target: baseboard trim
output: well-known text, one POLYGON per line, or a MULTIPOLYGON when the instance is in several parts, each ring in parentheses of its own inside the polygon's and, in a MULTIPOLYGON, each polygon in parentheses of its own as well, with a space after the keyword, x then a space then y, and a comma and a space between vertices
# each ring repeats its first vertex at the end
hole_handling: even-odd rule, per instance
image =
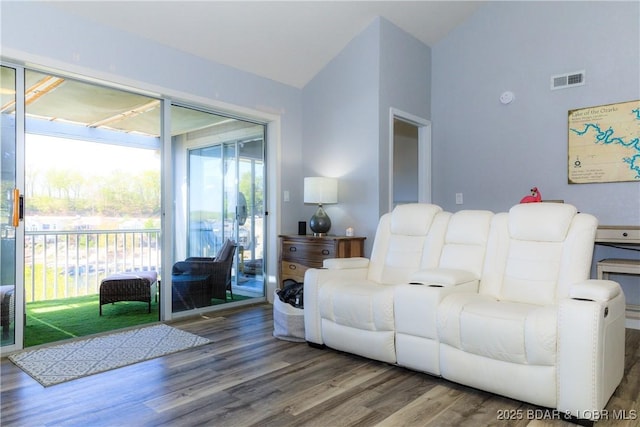
POLYGON ((633 329, 640 330, 640 319, 638 318, 633 317, 635 318, 626 317, 625 322, 625 327, 629 329, 633 329))

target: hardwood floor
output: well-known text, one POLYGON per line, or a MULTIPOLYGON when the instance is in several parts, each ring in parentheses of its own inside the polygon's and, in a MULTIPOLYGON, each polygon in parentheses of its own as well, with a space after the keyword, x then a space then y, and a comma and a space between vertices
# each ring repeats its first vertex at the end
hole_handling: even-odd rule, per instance
MULTIPOLYGON (((176 327, 212 339, 211 344, 145 362, 46 388, 36 382, 5 358, 1 362, 0 426, 40 426, 364 426, 571 426, 567 421, 548 419, 553 413, 547 410, 449 382, 443 379, 327 349, 315 349, 304 343, 291 343, 273 338, 272 306, 266 304, 173 323, 176 327), (519 420, 500 420, 498 416, 509 412, 523 418, 519 420)), ((640 330, 627 330, 625 378, 606 408, 611 412, 623 410, 625 415, 640 417, 640 330)), ((595 426, 640 426, 640 418, 633 420, 605 420, 595 426)))

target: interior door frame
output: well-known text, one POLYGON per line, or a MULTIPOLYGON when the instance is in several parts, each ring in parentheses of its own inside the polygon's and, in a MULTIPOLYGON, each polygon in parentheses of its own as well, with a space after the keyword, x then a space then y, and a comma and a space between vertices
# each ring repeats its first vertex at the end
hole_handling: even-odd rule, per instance
POLYGON ((432 197, 432 193, 431 136, 432 132, 430 120, 416 116, 393 107, 389 108, 389 161, 388 165, 389 175, 389 188, 388 211, 392 210, 394 206, 394 195, 393 191, 394 177, 394 120, 399 120, 418 127, 418 202, 423 203, 431 203, 432 197))

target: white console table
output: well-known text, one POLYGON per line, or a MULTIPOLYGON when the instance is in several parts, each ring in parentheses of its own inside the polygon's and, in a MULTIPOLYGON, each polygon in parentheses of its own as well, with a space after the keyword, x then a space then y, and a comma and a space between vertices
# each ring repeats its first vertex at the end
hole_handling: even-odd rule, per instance
POLYGON ((629 274, 640 275, 640 260, 613 258, 603 259, 597 263, 597 279, 609 279, 609 273, 629 274))
POLYGON ((597 227, 595 243, 620 243, 634 245, 640 245, 640 226, 620 226, 616 225, 614 226, 602 225, 597 227))
MULTIPOLYGON (((599 226, 596 233, 596 243, 620 246, 630 245, 631 246, 640 245, 640 226, 599 226)), ((623 274, 640 275, 640 256, 633 259, 611 258, 598 261, 596 265, 597 275, 597 279, 608 279, 610 273, 623 274)), ((635 305, 627 304, 627 318, 636 319, 640 319, 640 305, 635 305)))

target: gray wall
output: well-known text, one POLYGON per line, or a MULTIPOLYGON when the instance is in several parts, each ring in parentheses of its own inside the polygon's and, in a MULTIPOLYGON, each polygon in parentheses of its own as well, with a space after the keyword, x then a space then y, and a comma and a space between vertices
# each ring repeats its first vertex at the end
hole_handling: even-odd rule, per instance
MULTIPOLYGON (((349 43, 303 90, 302 102, 303 110, 303 124, 302 159, 304 176, 329 176, 338 178, 338 204, 324 206, 332 221, 331 233, 344 235, 344 230, 350 226, 354 228, 356 235, 372 236, 377 222, 377 204, 379 196, 377 173, 379 136, 378 132, 379 78, 379 50, 380 22, 376 21, 349 43)), ((315 210, 315 206, 306 206, 302 220, 308 220, 315 210)))
MULTIPOLYGON (((324 206, 332 220, 332 233, 344 235, 344 230, 349 226, 354 227, 356 235, 367 237, 366 252, 370 250, 379 217, 388 210, 389 152, 389 109, 393 107, 422 118, 430 118, 430 48, 384 19, 377 18, 373 23, 346 46, 303 90, 302 100, 303 110, 303 171, 305 176, 323 175, 339 177, 339 204, 324 206)), ((316 208, 307 205, 298 220, 307 220, 316 208)), ((300 204, 302 197, 300 184, 296 203, 300 204)))
POLYGON ((406 33, 388 21, 382 20, 381 34, 380 87, 380 143, 379 148, 380 158, 380 188, 379 213, 384 214, 392 208, 389 204, 389 167, 390 133, 389 109, 393 108, 422 119, 431 119, 431 48, 406 33))
POLYGON ((639 4, 634 2, 493 2, 481 8, 468 20, 433 47, 433 90, 432 101, 433 119, 434 201, 449 210, 465 208, 485 208, 498 211, 506 210, 526 195, 531 187, 537 186, 545 199, 561 199, 597 216, 603 224, 638 224, 640 220, 640 182, 571 185, 567 184, 567 112, 572 109, 638 99, 640 95, 640 35, 639 4), (586 85, 552 92, 549 87, 550 75, 586 69, 586 85), (517 97, 511 105, 501 105, 498 97, 505 90, 512 90, 517 97), (455 205, 456 192, 464 193, 464 206, 455 205))
MULTIPOLYGON (((433 201, 452 211, 477 208, 504 211, 527 195, 531 186, 537 186, 545 199, 560 199, 598 217, 601 224, 640 225, 640 182, 568 185, 567 180, 567 112, 577 108, 640 99, 640 4, 636 2, 492 2, 481 8, 469 19, 432 48, 433 63, 432 98, 433 138, 433 201), (552 92, 549 87, 550 75, 586 69, 586 85, 552 92), (517 99, 507 106, 499 103, 499 95, 506 90, 514 91, 517 99), (458 191, 464 194, 464 205, 455 205, 455 195, 458 191)), ((623 285, 629 302, 640 305, 640 281, 637 276, 615 276, 623 285)), ((596 246, 594 260, 610 257, 638 258, 639 253, 596 246)))

